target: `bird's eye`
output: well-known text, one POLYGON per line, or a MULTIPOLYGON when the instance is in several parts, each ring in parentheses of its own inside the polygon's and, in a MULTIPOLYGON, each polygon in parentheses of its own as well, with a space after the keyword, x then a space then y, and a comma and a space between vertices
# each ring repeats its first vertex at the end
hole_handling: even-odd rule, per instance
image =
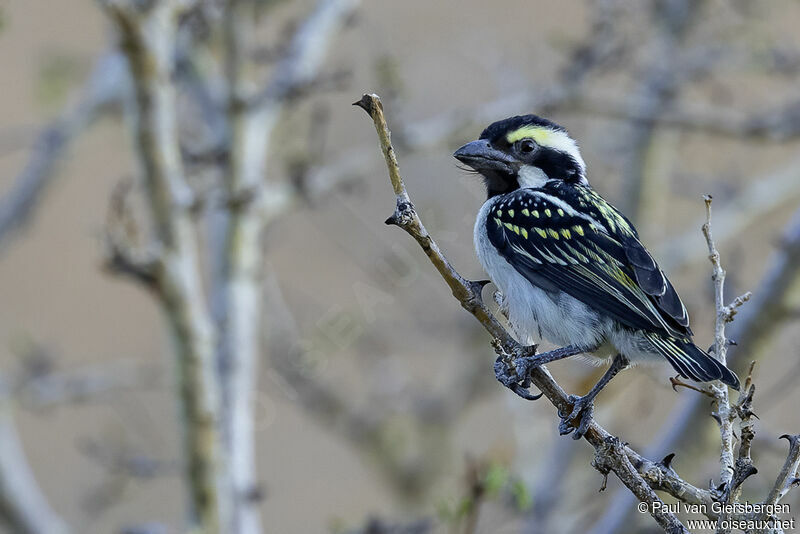
POLYGON ((522 154, 528 154, 532 152, 535 148, 535 142, 530 139, 524 139, 520 141, 518 149, 522 154))

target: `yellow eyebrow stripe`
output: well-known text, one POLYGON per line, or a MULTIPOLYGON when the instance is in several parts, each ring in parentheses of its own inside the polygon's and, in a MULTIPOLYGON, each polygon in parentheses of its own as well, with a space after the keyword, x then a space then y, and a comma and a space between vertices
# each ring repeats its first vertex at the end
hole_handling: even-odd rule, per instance
POLYGON ((513 144, 515 142, 525 138, 530 138, 540 145, 547 146, 554 133, 552 129, 542 126, 528 125, 520 128, 508 134, 506 138, 508 142, 513 144))

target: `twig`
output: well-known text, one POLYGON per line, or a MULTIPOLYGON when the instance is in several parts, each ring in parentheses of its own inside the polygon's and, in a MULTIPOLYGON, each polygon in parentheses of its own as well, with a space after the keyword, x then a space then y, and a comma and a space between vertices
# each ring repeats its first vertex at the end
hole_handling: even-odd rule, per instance
MULTIPOLYGON (((773 255, 766 273, 756 287, 760 290, 751 298, 752 302, 740 312, 738 319, 730 326, 730 338, 737 340, 737 345, 728 349, 728 364, 736 361, 742 354, 757 361, 766 351, 770 340, 787 318, 787 300, 792 288, 800 279, 800 213, 798 210, 784 231, 780 249, 773 255)), ((661 456, 682 446, 682 441, 688 436, 695 436, 696 432, 686 432, 690 428, 701 428, 708 417, 707 406, 702 396, 687 396, 672 412, 663 426, 661 434, 647 450, 649 456, 661 456)), ((617 532, 627 524, 627 519, 634 508, 628 493, 620 491, 615 496, 607 511, 596 525, 594 532, 617 532)))
MULTIPOLYGON (((274 275, 268 274, 265 281, 265 307, 271 311, 269 324, 263 325, 270 342, 268 349, 271 367, 277 374, 278 383, 285 383, 288 397, 324 426, 341 435, 376 464, 389 483, 389 487, 402 499, 418 499, 421 492, 429 488, 434 477, 439 474, 439 460, 444 452, 450 449, 449 433, 442 431, 455 421, 454 414, 462 410, 467 402, 475 402, 489 380, 477 380, 477 364, 465 365, 467 377, 458 376, 456 388, 447 388, 446 393, 428 392, 413 395, 403 394, 400 399, 394 397, 379 405, 373 402, 364 407, 355 404, 342 394, 341 389, 328 384, 309 367, 306 350, 314 350, 303 337, 289 308, 274 275), (399 417, 414 424, 408 431, 415 437, 419 437, 419 450, 412 446, 413 456, 386 441, 386 433, 396 422, 399 417)), ((386 398, 379 381, 371 395, 386 398)))
MULTIPOLYGON (((712 199, 710 195, 706 195, 704 199, 706 210, 706 221, 702 227, 709 251, 709 258, 713 268, 712 277, 714 287, 716 316, 715 329, 714 357, 726 366, 727 340, 725 335, 726 315, 726 306, 724 300, 724 282, 726 273, 722 267, 719 253, 714 242, 711 227, 711 207, 712 199)), ((727 486, 731 481, 733 473, 733 443, 732 420, 727 387, 723 385, 715 385, 711 387, 716 399, 722 444, 720 455, 720 481, 727 486)))
POLYGON ((178 140, 175 93, 171 78, 174 66, 178 17, 187 4, 179 0, 167 0, 148 5, 126 0, 104 0, 103 5, 119 33, 120 47, 127 59, 134 83, 136 108, 134 117, 135 153, 142 171, 147 201, 154 225, 154 238, 159 252, 155 273, 157 293, 168 317, 177 357, 178 387, 184 438, 185 476, 190 490, 190 521, 207 533, 219 532, 219 486, 221 478, 218 469, 217 398, 214 358, 215 337, 204 296, 199 269, 196 237, 190 210, 193 198, 183 172, 178 140))
MULTIPOLYGON (((483 284, 466 280, 458 274, 440 250, 423 225, 408 195, 402 180, 380 100, 377 96, 365 94, 356 104, 367 112, 374 122, 381 149, 387 164, 390 179, 396 198, 396 210, 386 223, 399 226, 417 241, 463 307, 473 315, 495 339, 498 347, 510 355, 529 354, 530 350, 516 342, 485 305, 480 294, 483 284)), ((637 469, 645 464, 644 459, 609 434, 593 421, 584 437, 595 448, 596 454, 594 463, 601 472, 614 472, 623 483, 640 501, 648 504, 648 510, 658 524, 667 532, 688 532, 675 515, 654 503, 662 503, 637 469)), ((570 407, 566 394, 545 369, 539 368, 531 372, 531 381, 555 407, 562 411, 570 407)))
POLYGON ((710 397, 713 399, 715 397, 714 393, 706 389, 699 387, 693 385, 685 382, 676 377, 670 377, 670 382, 674 391, 677 391, 677 387, 683 387, 697 392, 710 397))
MULTIPOLYGON (((767 505, 775 505, 792 489, 800 486, 800 473, 797 472, 800 467, 800 435, 791 435, 785 434, 780 437, 789 441, 789 451, 783 466, 764 503, 767 505)), ((764 519, 769 516, 765 514, 764 519)))
POLYGON ((0 199, 0 250, 5 246, 14 233, 18 232, 30 220, 38 203, 56 174, 58 162, 70 144, 84 129, 113 104, 121 101, 126 90, 128 80, 123 57, 118 53, 106 53, 97 60, 95 67, 80 95, 77 104, 63 112, 61 116, 39 134, 35 142, 34 148, 24 169, 17 177, 9 192, 0 199))
POLYGON ((488 124, 500 117, 515 115, 522 109, 542 111, 557 109, 568 109, 583 94, 585 81, 609 62, 620 57, 621 45, 619 17, 620 3, 615 0, 600 0, 593 3, 591 26, 586 39, 579 42, 572 48, 569 59, 561 69, 556 83, 496 99, 481 106, 453 111, 447 111, 436 116, 411 124, 402 124, 395 128, 399 145, 408 149, 419 150, 436 146, 457 136, 469 126, 476 124, 488 124))
POLYGON ((6 524, 11 531, 21 534, 67 534, 70 530, 61 518, 53 511, 36 483, 25 454, 11 414, 11 409, 8 402, 4 401, 0 404, 0 520, 6 524))
POLYGON ((741 488, 744 481, 749 477, 759 472, 754 465, 751 456, 752 442, 755 436, 753 419, 755 415, 752 408, 755 386, 752 380, 752 376, 756 361, 752 361, 748 373, 739 395, 735 408, 736 414, 740 421, 739 428, 739 448, 735 462, 731 486, 727 496, 727 503, 737 502, 741 494, 741 488))
POLYGON ((214 281, 216 318, 221 335, 219 357, 223 435, 226 455, 230 460, 230 530, 243 534, 253 534, 261 531, 257 500, 244 497, 257 491, 253 422, 253 403, 260 349, 262 258, 261 235, 267 224, 303 193, 285 184, 267 186, 264 175, 272 137, 279 118, 288 102, 317 79, 333 38, 357 5, 358 0, 320 0, 315 9, 297 29, 264 90, 254 97, 250 93, 258 82, 250 74, 248 47, 252 47, 258 3, 247 0, 233 0, 227 8, 225 20, 226 64, 229 97, 227 109, 231 135, 225 181, 227 211, 222 222, 221 242, 211 243, 212 254, 222 260, 214 281))
MULTIPOLYGON (((734 458, 734 445, 733 424, 738 414, 735 406, 731 406, 727 385, 714 383, 710 386, 717 404, 716 419, 719 425, 721 442, 720 453, 720 480, 723 491, 721 501, 731 502, 745 478, 755 473, 749 454, 749 440, 746 446, 746 456, 740 455, 738 463, 734 458)), ((720 255, 713 238, 711 226, 712 208, 712 198, 708 194, 704 198, 706 210, 706 223, 701 227, 707 243, 710 261, 713 269, 712 276, 715 292, 715 307, 716 311, 714 357, 724 365, 727 364, 727 351, 726 324, 732 320, 738 307, 751 298, 749 293, 736 298, 731 305, 725 305, 724 284, 726 273, 722 267, 720 255)), ((725 508, 720 515, 717 530, 717 534, 727 534, 731 530, 723 525, 729 514, 725 508)), ((742 403, 748 402, 745 409, 751 414, 749 405, 752 401, 752 391, 743 390, 742 403)), ((752 426, 747 425, 745 429, 752 435, 752 426)), ((748 383, 752 380, 748 375, 748 383)), ((746 385, 752 389, 751 384, 746 385)))
POLYGON ((569 106, 560 107, 558 111, 568 114, 588 114, 631 123, 652 123, 662 127, 738 139, 749 139, 779 143, 791 141, 800 135, 800 103, 794 98, 786 102, 755 112, 745 113, 741 110, 710 105, 682 102, 662 111, 650 109, 641 109, 632 104, 629 97, 610 92, 595 91, 586 91, 571 101, 569 106))
POLYGON ((35 376, 19 376, 0 395, 7 397, 15 397, 23 407, 33 409, 46 409, 73 403, 94 402, 119 394, 123 391, 140 390, 161 385, 158 369, 123 361, 110 364, 65 372, 49 372, 35 376))
MULTIPOLYGON (((654 4, 649 16, 656 28, 646 46, 647 65, 637 77, 638 82, 631 96, 631 106, 636 112, 653 116, 659 116, 670 108, 684 87, 691 81, 708 72, 714 61, 698 61, 688 57, 684 49, 684 42, 702 4, 692 0, 671 0, 654 4)), ((653 121, 637 121, 628 124, 628 137, 623 143, 630 150, 622 169, 622 182, 627 204, 623 210, 634 222, 638 221, 652 195, 648 194, 655 174, 647 167, 653 158, 653 152, 659 149, 658 136, 658 124, 653 121)))

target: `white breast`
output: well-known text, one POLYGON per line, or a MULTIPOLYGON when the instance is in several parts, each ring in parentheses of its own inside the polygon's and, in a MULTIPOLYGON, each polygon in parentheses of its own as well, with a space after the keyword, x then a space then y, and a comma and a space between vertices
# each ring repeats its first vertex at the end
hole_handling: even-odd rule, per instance
POLYGON ((600 346, 605 340, 612 327, 610 320, 601 318, 598 313, 576 299, 564 293, 552 294, 534 285, 524 277, 500 255, 489 240, 486 229, 486 221, 495 199, 490 199, 484 204, 479 212, 474 229, 474 245, 479 260, 489 277, 502 293, 504 307, 508 310, 509 318, 521 343, 530 344, 541 338, 560 347, 573 344, 585 347, 600 346))

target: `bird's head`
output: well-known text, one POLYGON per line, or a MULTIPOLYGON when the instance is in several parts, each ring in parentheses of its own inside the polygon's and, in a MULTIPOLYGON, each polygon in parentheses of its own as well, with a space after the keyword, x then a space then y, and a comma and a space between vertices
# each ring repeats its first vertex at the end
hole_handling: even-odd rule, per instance
POLYGON ((489 197, 527 187, 540 187, 549 180, 556 180, 576 184, 588 185, 585 175, 585 165, 577 145, 564 128, 546 119, 533 115, 512 117, 492 124, 484 130, 479 139, 466 144, 454 152, 454 157, 484 176, 489 197))

